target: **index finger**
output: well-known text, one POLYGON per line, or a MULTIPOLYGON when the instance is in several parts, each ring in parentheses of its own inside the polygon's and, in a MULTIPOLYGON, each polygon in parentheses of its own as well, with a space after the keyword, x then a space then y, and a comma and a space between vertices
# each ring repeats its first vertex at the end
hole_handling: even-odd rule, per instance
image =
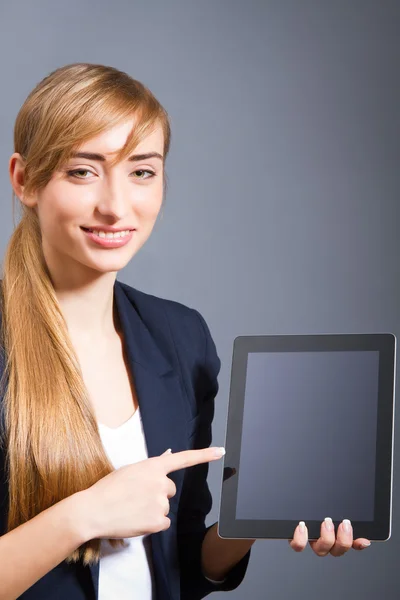
POLYGON ((168 473, 184 468, 219 459, 225 454, 225 448, 212 447, 203 449, 187 450, 181 451, 174 454, 166 454, 162 456, 163 462, 166 466, 166 473, 168 473))

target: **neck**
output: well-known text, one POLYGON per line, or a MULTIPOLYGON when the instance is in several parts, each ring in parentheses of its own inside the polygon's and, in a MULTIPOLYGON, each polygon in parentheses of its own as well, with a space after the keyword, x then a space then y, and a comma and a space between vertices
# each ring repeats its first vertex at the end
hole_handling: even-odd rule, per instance
POLYGON ((69 333, 72 339, 82 344, 89 343, 93 346, 105 340, 112 339, 119 330, 119 326, 116 311, 113 300, 113 295, 116 272, 110 272, 102 275, 80 285, 58 281, 53 283, 60 307, 66 321, 69 333))

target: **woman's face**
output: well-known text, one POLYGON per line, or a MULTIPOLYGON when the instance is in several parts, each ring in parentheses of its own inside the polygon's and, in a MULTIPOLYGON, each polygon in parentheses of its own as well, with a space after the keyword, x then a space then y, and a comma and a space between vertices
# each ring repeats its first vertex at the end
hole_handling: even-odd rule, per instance
POLYGON ((111 155, 123 146, 133 126, 133 119, 103 133, 84 143, 76 152, 104 155, 104 160, 94 157, 76 157, 69 159, 60 171, 54 173, 48 184, 32 198, 22 200, 30 206, 35 206, 40 222, 44 255, 51 274, 60 282, 63 273, 75 274, 79 279, 78 271, 88 269, 102 273, 118 271, 124 267, 148 239, 160 211, 163 195, 163 132, 160 125, 134 149, 135 160, 126 159, 111 168, 109 162, 111 155), (107 226, 120 230, 135 230, 126 238, 120 237, 112 243, 119 247, 110 247, 110 240, 102 236, 93 238, 81 228, 98 228, 107 230, 107 226), (158 156, 140 157, 136 155, 156 154, 158 156))

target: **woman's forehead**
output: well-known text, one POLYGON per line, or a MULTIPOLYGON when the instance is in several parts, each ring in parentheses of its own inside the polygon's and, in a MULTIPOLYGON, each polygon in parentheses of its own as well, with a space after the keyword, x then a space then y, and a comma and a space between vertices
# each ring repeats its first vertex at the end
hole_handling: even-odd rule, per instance
MULTIPOLYGON (((79 147, 79 151, 91 152, 95 152, 111 156, 119 152, 126 142, 128 137, 134 129, 135 122, 131 120, 115 126, 86 141, 79 147)), ((135 149, 135 154, 145 151, 157 151, 161 153, 164 141, 163 131, 161 125, 157 124, 149 134, 142 140, 139 143, 135 149)))

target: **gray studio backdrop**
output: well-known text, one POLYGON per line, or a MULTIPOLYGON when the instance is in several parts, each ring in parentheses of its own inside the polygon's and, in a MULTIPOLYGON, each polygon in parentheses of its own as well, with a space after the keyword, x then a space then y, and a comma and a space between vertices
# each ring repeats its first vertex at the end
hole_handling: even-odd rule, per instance
MULTIPOLYGON (((0 113, 1 257, 12 230, 11 193, 7 167, 12 148, 12 127, 18 109, 32 87, 51 70, 69 62, 98 62, 118 67, 148 85, 170 113, 173 131, 172 148, 167 164, 169 186, 164 209, 147 244, 117 278, 150 293, 177 300, 198 309, 209 323, 222 363, 213 432, 214 444, 224 444, 233 340, 237 335, 342 332, 400 332, 400 287, 399 52, 400 2, 387 0, 225 0, 135 1, 73 0, 66 2, 20 0, 0 3, 1 100, 0 113)), ((399 444, 395 444, 393 527, 391 539, 360 552, 351 551, 342 558, 318 558, 309 547, 302 553, 293 553, 286 540, 256 541, 244 583, 228 597, 240 599, 394 599, 400 596, 400 545, 399 444)), ((218 519, 222 464, 210 466, 209 484, 215 501, 207 523, 218 519)))

